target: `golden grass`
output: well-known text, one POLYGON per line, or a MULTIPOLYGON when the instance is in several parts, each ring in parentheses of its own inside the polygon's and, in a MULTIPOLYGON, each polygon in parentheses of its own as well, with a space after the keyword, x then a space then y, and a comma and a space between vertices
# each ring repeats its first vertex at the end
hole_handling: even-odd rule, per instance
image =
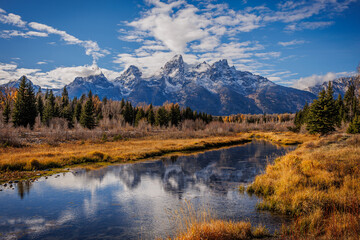
POLYGON ((296 220, 291 226, 283 229, 282 233, 286 238, 293 239, 360 239, 360 135, 352 136, 341 134, 337 134, 315 141, 306 142, 294 151, 276 160, 274 164, 267 167, 263 175, 257 176, 253 184, 248 187, 247 192, 257 194, 263 197, 263 201, 258 208, 266 209, 295 216, 296 220))
POLYGON ((314 141, 318 139, 319 137, 315 135, 306 134, 302 134, 291 132, 264 132, 255 131, 251 132, 253 136, 271 141, 278 144, 287 145, 294 145, 299 144, 310 141, 314 141))
POLYGON ((157 139, 153 138, 137 139, 126 141, 95 143, 86 142, 82 144, 78 143, 64 143, 57 146, 50 146, 46 144, 28 147, 18 148, 0 148, 0 171, 24 171, 38 169, 57 168, 76 164, 100 162, 126 162, 147 159, 177 152, 192 152, 244 143, 251 141, 250 134, 245 134, 238 136, 212 137, 205 138, 185 139, 157 139))
POLYGON ((264 226, 260 225, 257 227, 252 227, 250 222, 246 222, 242 221, 238 222, 221 220, 216 219, 213 217, 210 209, 204 207, 197 209, 194 208, 192 204, 187 201, 178 209, 169 213, 171 219, 178 227, 178 231, 177 236, 173 239, 180 240, 219 240, 217 239, 226 240, 244 240, 256 238, 269 237, 270 235, 268 231, 264 226))

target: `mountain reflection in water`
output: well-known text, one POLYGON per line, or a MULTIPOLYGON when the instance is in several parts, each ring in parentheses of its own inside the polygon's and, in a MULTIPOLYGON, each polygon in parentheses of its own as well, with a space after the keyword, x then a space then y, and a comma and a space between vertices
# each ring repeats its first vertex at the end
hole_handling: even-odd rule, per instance
POLYGON ((256 204, 259 200, 254 196, 250 197, 246 194, 240 194, 237 190, 239 183, 248 183, 254 180, 254 177, 263 171, 268 163, 278 156, 293 148, 280 147, 264 141, 256 141, 245 145, 186 156, 164 158, 157 161, 141 162, 133 164, 114 165, 95 170, 88 171, 83 169, 62 174, 58 177, 53 176, 34 183, 18 183, 15 190, 5 189, 0 194, 0 238, 11 239, 36 239, 40 238, 63 239, 95 239, 100 238, 117 239, 121 238, 132 239, 153 239, 157 237, 164 237, 173 235, 176 226, 170 221, 168 212, 177 209, 187 200, 197 207, 205 206, 211 209, 215 216, 225 219, 238 220, 249 220, 255 224, 262 223, 271 229, 278 228, 287 219, 269 213, 256 211, 256 204))

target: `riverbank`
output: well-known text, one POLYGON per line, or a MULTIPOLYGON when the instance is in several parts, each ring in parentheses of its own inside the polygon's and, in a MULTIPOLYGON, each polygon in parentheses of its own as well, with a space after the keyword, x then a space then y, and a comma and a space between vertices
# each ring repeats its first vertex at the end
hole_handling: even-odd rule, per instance
POLYGON ((130 139, 124 139, 116 141, 86 141, 68 142, 56 145, 42 144, 37 144, 21 147, 10 147, 0 148, 0 182, 4 182, 12 180, 18 180, 34 178, 45 175, 54 174, 50 169, 56 172, 78 165, 96 164, 99 165, 115 163, 126 163, 158 157, 178 153, 182 154, 192 152, 202 151, 241 144, 251 141, 254 137, 271 141, 278 144, 290 145, 300 143, 316 137, 305 134, 298 134, 290 132, 267 132, 253 131, 255 132, 240 133, 229 136, 185 138, 160 138, 156 136, 130 139))
POLYGON ((304 143, 294 151, 276 160, 274 164, 267 167, 265 173, 256 177, 255 181, 247 188, 247 193, 254 193, 263 198, 263 202, 259 204, 259 209, 277 212, 294 216, 294 222, 288 227, 284 227, 281 231, 281 237, 287 239, 359 239, 360 235, 360 135, 333 134, 315 141, 308 141, 304 143))
POLYGON ((5 182, 11 180, 17 180, 35 177, 46 174, 48 169, 59 169, 81 164, 106 163, 124 163, 153 158, 176 153, 185 153, 201 151, 251 142, 252 138, 252 134, 241 134, 236 136, 198 138, 174 139, 162 139, 150 138, 126 140, 111 142, 94 143, 88 142, 66 143, 56 146, 40 145, 18 148, 4 148, 0 149, 0 182, 5 182))

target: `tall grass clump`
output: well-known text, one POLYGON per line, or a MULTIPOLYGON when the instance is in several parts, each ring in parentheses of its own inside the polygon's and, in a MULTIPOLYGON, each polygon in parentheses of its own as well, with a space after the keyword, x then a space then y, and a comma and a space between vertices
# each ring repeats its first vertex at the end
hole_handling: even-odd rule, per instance
POLYGON ((263 202, 259 204, 259 208, 278 212, 294 216, 296 220, 288 227, 284 227, 282 233, 285 238, 294 239, 360 239, 360 135, 352 136, 341 134, 335 134, 313 142, 304 144, 296 150, 276 160, 274 164, 267 167, 265 173, 257 177, 252 185, 248 187, 247 191, 263 197, 263 202))
POLYGON ((185 203, 177 210, 169 214, 171 219, 178 227, 177 236, 173 239, 182 240, 198 240, 202 239, 213 240, 245 240, 270 236, 267 230, 264 226, 252 227, 250 222, 246 222, 242 221, 238 222, 222 220, 216 219, 210 209, 205 207, 197 209, 189 202, 185 200, 185 203))

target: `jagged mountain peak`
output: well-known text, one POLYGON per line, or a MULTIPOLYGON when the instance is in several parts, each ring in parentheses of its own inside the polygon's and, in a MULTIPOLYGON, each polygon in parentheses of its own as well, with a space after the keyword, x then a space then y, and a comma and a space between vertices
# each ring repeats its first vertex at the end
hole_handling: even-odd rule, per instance
POLYGON ((182 55, 175 55, 171 60, 166 63, 162 69, 163 74, 168 75, 183 74, 185 69, 185 63, 184 63, 182 55))
POLYGON ((133 65, 131 65, 120 75, 123 76, 129 76, 133 75, 133 76, 138 78, 142 76, 142 73, 139 68, 133 65))
POLYGON ((23 77, 25 77, 26 82, 30 84, 33 88, 36 93, 40 88, 40 86, 33 84, 33 82, 28 78, 26 78, 28 77, 24 75, 19 78, 20 79, 9 81, 9 82, 2 85, 0 86, 11 88, 18 88, 23 77))
POLYGON ((205 62, 197 64, 189 65, 185 63, 181 55, 175 55, 172 59, 165 63, 163 67, 156 73, 151 76, 143 76, 138 67, 131 65, 118 77, 112 82, 108 81, 102 73, 100 74, 76 78, 72 83, 67 86, 69 95, 78 97, 91 90, 101 98, 107 96, 109 99, 118 100, 125 98, 135 104, 144 102, 156 105, 161 105, 167 101, 172 102, 176 102, 183 106, 188 106, 196 110, 216 115, 226 115, 238 113, 271 113, 294 112, 302 108, 305 102, 310 102, 316 97, 308 92, 280 86, 263 77, 244 71, 237 71, 234 66, 230 67, 228 62, 225 58, 210 65, 205 62))
POLYGON ((193 69, 190 70, 200 73, 208 71, 211 67, 209 64, 204 61, 204 62, 198 64, 191 68, 193 69))
POLYGON ((222 59, 220 60, 215 62, 212 66, 214 68, 223 68, 225 69, 230 68, 230 67, 227 60, 226 59, 222 59))

